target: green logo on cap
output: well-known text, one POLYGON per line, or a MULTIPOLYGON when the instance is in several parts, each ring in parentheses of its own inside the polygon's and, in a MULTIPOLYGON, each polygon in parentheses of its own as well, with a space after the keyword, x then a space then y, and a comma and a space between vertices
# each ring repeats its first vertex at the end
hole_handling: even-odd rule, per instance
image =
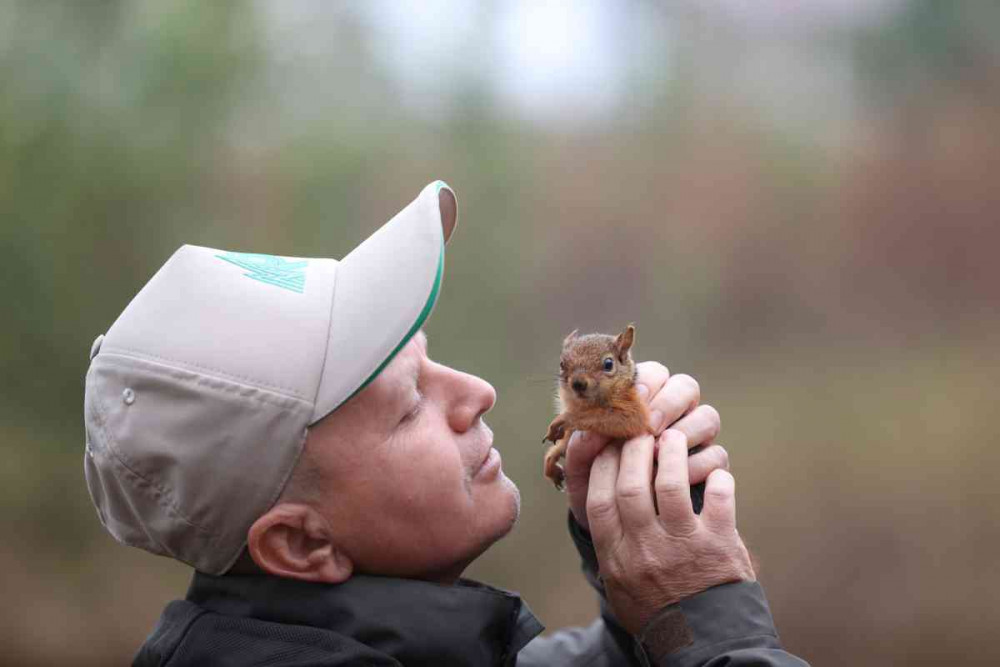
POLYGON ((304 290, 305 280, 305 268, 308 264, 308 260, 291 261, 281 257, 263 254, 227 252, 216 256, 221 259, 238 266, 248 271, 245 276, 263 283, 269 284, 301 294, 304 290))

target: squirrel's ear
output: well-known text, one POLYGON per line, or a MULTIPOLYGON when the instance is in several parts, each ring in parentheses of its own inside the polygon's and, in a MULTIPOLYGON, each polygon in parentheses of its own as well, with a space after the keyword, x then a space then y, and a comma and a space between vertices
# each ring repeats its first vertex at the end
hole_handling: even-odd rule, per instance
POLYGON ((566 336, 563 342, 564 347, 576 338, 578 333, 578 329, 574 329, 571 333, 566 336))
POLYGON ((620 362, 624 363, 634 342, 635 332, 635 325, 629 324, 623 332, 617 336, 614 345, 616 355, 620 362))

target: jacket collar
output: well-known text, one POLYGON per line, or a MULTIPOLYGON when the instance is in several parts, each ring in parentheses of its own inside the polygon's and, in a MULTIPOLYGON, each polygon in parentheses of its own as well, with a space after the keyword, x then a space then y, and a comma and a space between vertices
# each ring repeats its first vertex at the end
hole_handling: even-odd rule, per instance
POLYGON ((446 585, 415 580, 358 575, 341 584, 331 585, 268 576, 240 575, 214 576, 196 572, 186 599, 206 609, 229 616, 249 617, 272 622, 313 626, 345 635, 391 656, 404 664, 506 664, 529 641, 544 629, 518 595, 468 580, 446 585))

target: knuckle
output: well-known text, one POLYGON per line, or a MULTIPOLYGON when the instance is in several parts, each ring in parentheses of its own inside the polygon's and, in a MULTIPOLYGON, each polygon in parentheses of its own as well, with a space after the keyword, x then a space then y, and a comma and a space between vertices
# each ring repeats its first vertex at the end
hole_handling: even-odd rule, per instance
POLYGON ((679 481, 673 480, 656 480, 654 487, 658 496, 672 498, 679 497, 683 497, 687 495, 688 491, 687 485, 679 481))
POLYGON ((616 488, 616 494, 620 499, 627 500, 632 500, 637 499, 648 493, 648 487, 629 482, 620 484, 616 488))
POLYGON ((605 519, 613 515, 616 511, 616 506, 613 499, 602 495, 600 497, 592 492, 588 496, 586 507, 587 514, 590 520, 600 520, 605 519))
POLYGON ((705 491, 705 495, 711 499, 718 500, 727 500, 734 495, 732 491, 728 489, 709 489, 705 491))
POLYGON ((671 428, 664 431, 660 438, 660 446, 662 451, 665 448, 675 448, 679 450, 687 450, 689 443, 687 434, 678 428, 671 428))
POLYGON ((697 524, 691 523, 672 524, 670 530, 671 534, 674 539, 679 540, 691 545, 688 549, 692 550, 696 549, 696 545, 702 538, 703 533, 697 524))
POLYGON ((616 557, 606 559, 600 563, 599 572, 601 577, 605 582, 616 583, 621 581, 624 575, 623 567, 616 557))
POLYGON ((634 568, 635 575, 641 583, 648 585, 660 577, 662 569, 659 559, 652 553, 644 552, 635 559, 634 568))
MULTIPOLYGON (((725 485, 719 486, 706 486, 705 495, 709 501, 720 502, 727 502, 733 499, 735 496, 734 488, 730 485, 725 485)), ((729 474, 724 470, 719 469, 711 474, 715 475, 721 473, 729 474)))

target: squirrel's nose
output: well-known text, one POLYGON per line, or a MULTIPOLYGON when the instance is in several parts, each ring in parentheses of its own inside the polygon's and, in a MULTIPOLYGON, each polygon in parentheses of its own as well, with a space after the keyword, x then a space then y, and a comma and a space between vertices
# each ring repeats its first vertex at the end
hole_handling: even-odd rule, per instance
POLYGON ((586 379, 577 377, 573 379, 571 384, 573 389, 579 394, 583 394, 586 390, 588 386, 588 383, 586 379))

